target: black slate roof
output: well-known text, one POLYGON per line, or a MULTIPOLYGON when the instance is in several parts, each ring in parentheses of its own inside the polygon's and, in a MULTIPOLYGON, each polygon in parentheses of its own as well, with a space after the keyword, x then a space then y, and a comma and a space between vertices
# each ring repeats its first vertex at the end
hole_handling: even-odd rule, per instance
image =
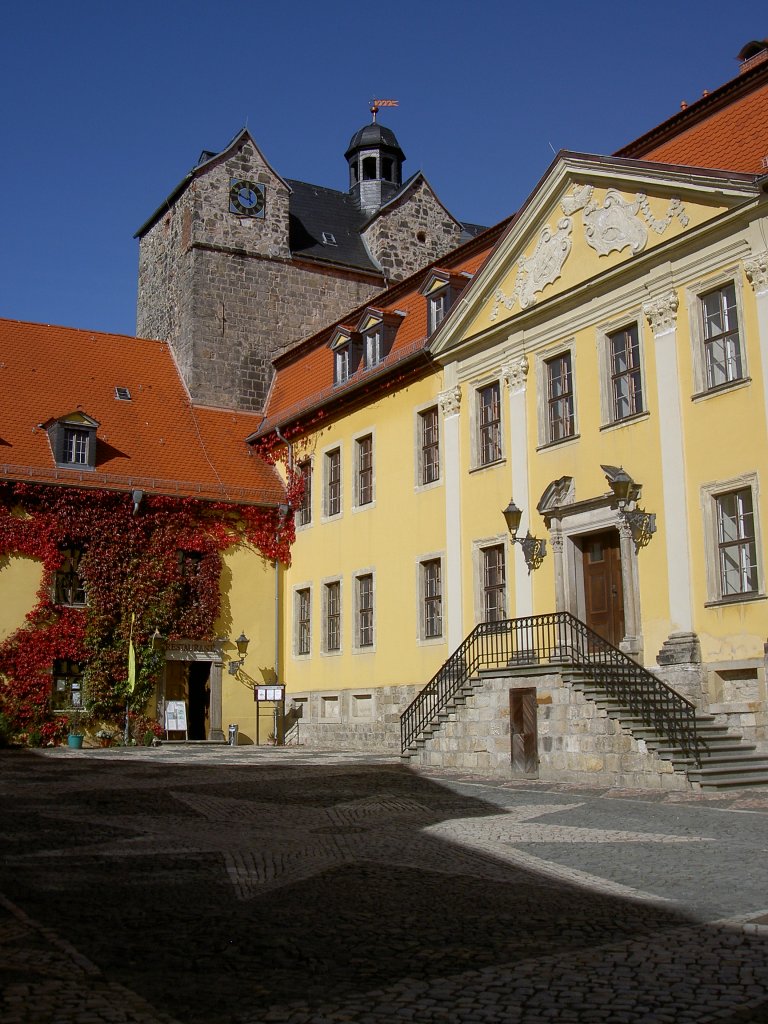
POLYGON ((372 260, 365 246, 360 232, 369 217, 358 208, 349 194, 332 189, 291 179, 285 179, 292 190, 289 201, 289 245, 293 254, 382 275, 381 271, 372 260), (323 232, 333 235, 336 245, 323 243, 323 232))

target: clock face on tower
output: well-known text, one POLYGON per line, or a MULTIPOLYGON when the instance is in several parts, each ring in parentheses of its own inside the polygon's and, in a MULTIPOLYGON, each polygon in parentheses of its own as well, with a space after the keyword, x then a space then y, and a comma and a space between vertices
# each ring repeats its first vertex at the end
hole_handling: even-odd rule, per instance
POLYGON ((265 209, 266 185, 239 178, 232 178, 230 182, 229 197, 229 211, 242 217, 250 217, 263 218, 265 209))

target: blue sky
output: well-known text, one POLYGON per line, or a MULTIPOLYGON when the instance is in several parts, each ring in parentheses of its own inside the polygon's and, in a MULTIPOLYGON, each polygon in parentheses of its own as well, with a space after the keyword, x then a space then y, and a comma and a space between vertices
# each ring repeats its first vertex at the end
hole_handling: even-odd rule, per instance
POLYGON ((490 225, 517 209, 560 148, 608 154, 676 112, 682 99, 690 102, 737 74, 736 55, 745 42, 768 34, 768 23, 752 0, 695 0, 545 2, 425 0, 413 3, 334 0, 269 4, 252 0, 136 0, 123 4, 82 0, 40 0, 34 4, 8 3, 0 20, 3 41, 0 80, 3 137, 0 254, 0 316, 131 334, 134 330, 138 243, 131 237, 193 165, 202 149, 220 150, 246 123, 269 161, 281 175, 346 189, 344 152, 352 134, 368 120, 371 97, 398 98, 400 105, 379 118, 395 131, 406 156, 405 174, 423 170, 448 208, 461 219, 490 225))

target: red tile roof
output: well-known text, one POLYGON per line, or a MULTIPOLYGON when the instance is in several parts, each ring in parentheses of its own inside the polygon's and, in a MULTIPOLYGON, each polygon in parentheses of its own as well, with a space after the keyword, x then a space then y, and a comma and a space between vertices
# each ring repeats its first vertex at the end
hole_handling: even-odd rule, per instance
POLYGON ((166 343, 110 334, 0 319, 0 478, 124 490, 140 488, 148 492, 175 494, 247 504, 274 504, 284 500, 283 487, 276 472, 254 455, 244 439, 256 429, 260 415, 193 406, 166 343), (83 412, 98 422, 95 471, 56 468, 44 423, 77 411, 83 412), (131 401, 116 399, 116 386, 129 389, 131 401))
POLYGON ((258 430, 259 435, 264 435, 277 426, 283 426, 318 408, 328 411, 333 404, 363 390, 367 395, 400 366, 411 363, 421 354, 424 366, 429 360, 428 350, 427 299, 418 291, 426 275, 434 268, 473 275, 487 257, 509 220, 504 220, 441 259, 375 297, 359 309, 346 314, 343 319, 295 346, 275 360, 276 374, 267 403, 266 415, 258 430), (373 369, 360 368, 344 385, 334 385, 334 362, 329 343, 337 326, 342 324, 354 330, 364 310, 372 307, 390 313, 399 312, 404 314, 390 351, 381 365, 373 369))
POLYGON ((616 155, 668 163, 723 169, 749 173, 764 173, 768 166, 768 119, 768 62, 761 61, 757 66, 735 78, 618 151, 616 155))

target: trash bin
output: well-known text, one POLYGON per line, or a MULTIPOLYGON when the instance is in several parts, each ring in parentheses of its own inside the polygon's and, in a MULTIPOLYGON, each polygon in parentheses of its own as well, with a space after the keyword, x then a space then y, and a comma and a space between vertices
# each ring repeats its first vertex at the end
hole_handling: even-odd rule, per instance
POLYGON ((239 728, 238 724, 234 723, 230 723, 228 727, 228 742, 230 746, 238 746, 238 734, 239 728))

